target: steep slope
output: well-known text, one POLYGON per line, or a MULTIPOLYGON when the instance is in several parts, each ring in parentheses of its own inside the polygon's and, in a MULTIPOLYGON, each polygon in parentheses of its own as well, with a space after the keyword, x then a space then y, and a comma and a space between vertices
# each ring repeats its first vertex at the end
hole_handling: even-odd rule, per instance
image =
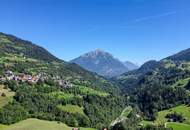
POLYGON ((165 59, 168 59, 178 61, 182 61, 182 60, 186 61, 190 61, 190 48, 185 50, 184 50, 178 53, 167 58, 165 59))
MULTIPOLYGON (((138 84, 138 80, 140 80, 145 76, 148 74, 152 73, 156 73, 158 74, 165 73, 161 71, 163 71, 167 74, 168 71, 172 71, 170 72, 173 73, 172 69, 183 72, 185 73, 185 72, 189 71, 189 64, 190 58, 189 60, 190 54, 190 49, 186 49, 174 55, 168 57, 162 60, 158 61, 154 61, 154 60, 146 62, 146 63, 142 65, 139 69, 132 71, 128 72, 117 77, 115 79, 125 86, 126 88, 130 86, 134 86, 134 84, 138 84)), ((178 76, 177 74, 176 76, 178 76)))
POLYGON ((131 72, 126 73, 116 78, 116 81, 120 84, 122 89, 124 93, 128 93, 130 95, 130 99, 132 103, 137 105, 143 114, 143 118, 145 118, 145 120, 149 120, 154 121, 156 118, 157 112, 184 104, 184 103, 189 104, 190 104, 190 100, 188 87, 190 80, 190 62, 187 57, 188 57, 189 53, 183 53, 188 51, 187 50, 179 53, 169 58, 166 58, 160 61, 150 61, 141 66, 138 70, 135 70, 131 72), (177 55, 180 54, 185 54, 182 56, 186 58, 180 58, 177 55), (173 58, 177 56, 178 58, 173 58))
POLYGON ((140 68, 136 70, 130 71, 119 76, 113 78, 113 80, 119 83, 120 85, 121 83, 122 88, 127 90, 127 92, 129 88, 130 89, 136 85, 137 83, 138 85, 138 83, 144 75, 155 70, 159 65, 159 62, 158 62, 154 60, 150 60, 152 61, 149 61, 143 64, 140 68))
POLYGON ((129 61, 125 61, 127 62, 124 62, 124 64, 130 71, 135 70, 139 68, 139 66, 129 61))
POLYGON ((131 121, 133 118, 128 120, 124 120, 115 125, 115 127, 124 125, 128 128, 129 127, 136 123, 142 126, 146 129, 147 124, 153 125, 151 129, 157 128, 165 126, 165 128, 159 128, 162 129, 167 129, 167 121, 172 122, 178 122, 178 126, 185 124, 189 126, 189 122, 190 118, 187 115, 187 110, 189 109, 190 101, 190 93, 189 89, 190 79, 190 68, 189 53, 189 49, 181 52, 177 54, 164 59, 159 61, 150 61, 141 66, 139 69, 126 73, 120 76, 115 78, 115 81, 119 83, 123 93, 125 93, 128 98, 131 105, 141 111, 138 114, 143 121, 139 121, 138 119, 131 121), (164 115, 163 114, 164 111, 171 112, 164 115), (179 106, 187 106, 185 108, 179 106), (179 108, 180 111, 176 109, 174 108, 179 108), (175 109, 174 111, 171 110, 175 109))
POLYGON ((22 55, 29 58, 34 58, 39 60, 50 61, 48 62, 55 61, 60 61, 60 60, 51 54, 46 50, 45 49, 34 44, 28 41, 23 40, 12 35, 8 35, 3 33, 0 33, 0 54, 4 54, 9 53, 13 54, 22 55))
POLYGON ((2 67, 5 67, 5 70, 11 70, 18 69, 15 71, 19 71, 19 73, 40 73, 44 72, 48 74, 53 76, 57 75, 66 79, 69 78, 72 80, 76 79, 83 80, 81 79, 89 80, 94 83, 95 80, 100 86, 102 81, 104 81, 104 78, 99 76, 94 73, 89 72, 85 70, 79 66, 75 64, 65 62, 65 61, 61 60, 54 56, 46 50, 43 48, 30 42, 21 39, 11 35, 3 34, 5 33, 0 33, 0 54, 2 67), (6 66, 4 65, 5 63, 10 65, 6 66))
MULTIPOLYGON (((14 92, 14 96, 10 102, 8 101, 0 108, 0 123, 5 124, 12 124, 28 118, 35 118, 54 121, 60 121, 69 125, 70 126, 78 127, 79 126, 99 128, 110 123, 122 110, 125 105, 124 99, 119 95, 120 91, 113 83, 94 73, 89 72, 77 65, 72 63, 68 63, 57 58, 44 49, 30 42, 25 41, 13 36, 0 33, 0 85, 4 85, 3 91, 11 89, 12 92, 14 92)), ((9 96, 5 93, 0 96, 9 96)))
POLYGON ((98 50, 93 51, 85 54, 71 61, 73 63, 75 63, 90 71, 95 72, 103 76, 107 77, 111 77, 119 75, 125 72, 129 71, 129 69, 123 65, 123 63, 119 61, 120 60, 114 58, 111 54, 108 53, 98 49, 98 50))

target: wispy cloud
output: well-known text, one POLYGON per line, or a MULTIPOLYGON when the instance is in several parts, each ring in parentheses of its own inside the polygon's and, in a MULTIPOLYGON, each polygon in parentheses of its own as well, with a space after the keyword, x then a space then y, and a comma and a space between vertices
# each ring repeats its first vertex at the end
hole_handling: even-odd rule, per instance
POLYGON ((140 17, 135 19, 130 20, 126 22, 120 24, 116 26, 95 26, 91 28, 88 30, 89 32, 96 31, 102 29, 113 29, 117 28, 122 29, 126 29, 132 27, 136 27, 132 24, 143 22, 145 21, 154 20, 159 18, 163 18, 165 17, 174 15, 179 13, 182 12, 187 11, 185 10, 176 10, 178 11, 173 11, 162 13, 149 16, 140 17))
POLYGON ((145 21, 154 19, 163 17, 173 15, 178 13, 179 12, 181 11, 171 11, 173 12, 168 12, 160 14, 158 14, 150 16, 141 17, 130 21, 125 24, 128 24, 135 23, 145 21))

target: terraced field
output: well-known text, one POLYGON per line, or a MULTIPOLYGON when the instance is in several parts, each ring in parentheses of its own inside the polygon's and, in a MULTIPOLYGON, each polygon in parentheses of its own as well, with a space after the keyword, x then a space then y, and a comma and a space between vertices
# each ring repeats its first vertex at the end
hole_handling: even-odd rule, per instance
MULTIPOLYGON (((2 125, 0 125, 0 130, 72 130, 72 127, 68 127, 68 126, 62 123, 49 121, 45 121, 36 119, 28 119, 23 121, 22 121, 18 123, 8 126, 2 125)), ((97 129, 89 128, 80 128, 80 130, 95 130, 97 129)))

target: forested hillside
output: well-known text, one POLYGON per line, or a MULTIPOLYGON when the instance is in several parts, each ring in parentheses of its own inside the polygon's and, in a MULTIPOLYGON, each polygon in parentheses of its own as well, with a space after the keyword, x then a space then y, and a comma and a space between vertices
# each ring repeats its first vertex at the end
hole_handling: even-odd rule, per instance
POLYGON ((175 128, 189 128, 190 122, 190 63, 188 56, 190 54, 188 50, 183 51, 173 56, 171 56, 160 61, 149 61, 136 70, 128 72, 122 75, 109 80, 96 74, 83 69, 78 65, 66 62, 57 58, 44 49, 30 42, 22 40, 13 36, 0 33, 0 124, 0 128, 10 128, 15 126, 24 122, 29 123, 28 121, 33 120, 37 122, 44 122, 43 127, 47 129, 46 124, 53 124, 57 128, 61 124, 64 128, 79 127, 88 127, 100 129, 107 127, 113 130, 178 130, 175 128), (69 125, 65 127, 63 123, 69 125))
POLYGON ((77 126, 100 128, 107 126, 111 123, 112 120, 116 118, 125 107, 125 99, 120 96, 119 88, 109 81, 100 76, 85 70, 75 64, 68 63, 57 58, 44 49, 30 42, 22 40, 13 36, 0 33, 0 79, 1 83, 0 98, 4 102, 0 102, 0 124, 12 124, 30 118, 35 118, 52 121, 59 121, 65 123, 70 126, 79 127, 77 126))
POLYGON ((176 111, 170 112, 163 117, 165 121, 156 123, 156 120, 161 120, 159 114, 160 111, 167 110, 182 105, 187 105, 187 109, 190 109, 189 104, 190 106, 190 94, 189 90, 190 74, 190 64, 188 56, 190 51, 186 50, 167 58, 160 61, 150 61, 141 66, 139 69, 125 74, 115 78, 114 80, 120 84, 121 88, 124 93, 128 94, 131 105, 138 109, 140 111, 139 114, 141 117, 142 122, 138 121, 141 126, 146 126, 148 121, 148 125, 164 126, 166 122, 176 122, 190 124, 188 121, 190 117, 184 117, 186 116, 182 109, 180 112, 176 111))

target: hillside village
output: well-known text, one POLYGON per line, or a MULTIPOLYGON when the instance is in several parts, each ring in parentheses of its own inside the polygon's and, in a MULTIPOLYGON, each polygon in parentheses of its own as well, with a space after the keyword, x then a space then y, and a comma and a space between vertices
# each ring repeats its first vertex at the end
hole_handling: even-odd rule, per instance
MULTIPOLYGON (((28 82, 30 84, 35 84, 40 81, 43 82, 44 82, 44 81, 49 79, 48 75, 45 73, 40 73, 36 75, 31 75, 23 73, 16 74, 13 72, 9 70, 7 70, 2 77, 1 75, 0 77, 0 81, 3 82, 8 81, 6 80, 10 81, 13 80, 19 82, 28 82)), ((70 82, 60 78, 61 77, 56 76, 58 77, 54 77, 50 78, 52 79, 56 82, 61 86, 67 88, 67 87, 71 87, 73 86, 70 82)))

